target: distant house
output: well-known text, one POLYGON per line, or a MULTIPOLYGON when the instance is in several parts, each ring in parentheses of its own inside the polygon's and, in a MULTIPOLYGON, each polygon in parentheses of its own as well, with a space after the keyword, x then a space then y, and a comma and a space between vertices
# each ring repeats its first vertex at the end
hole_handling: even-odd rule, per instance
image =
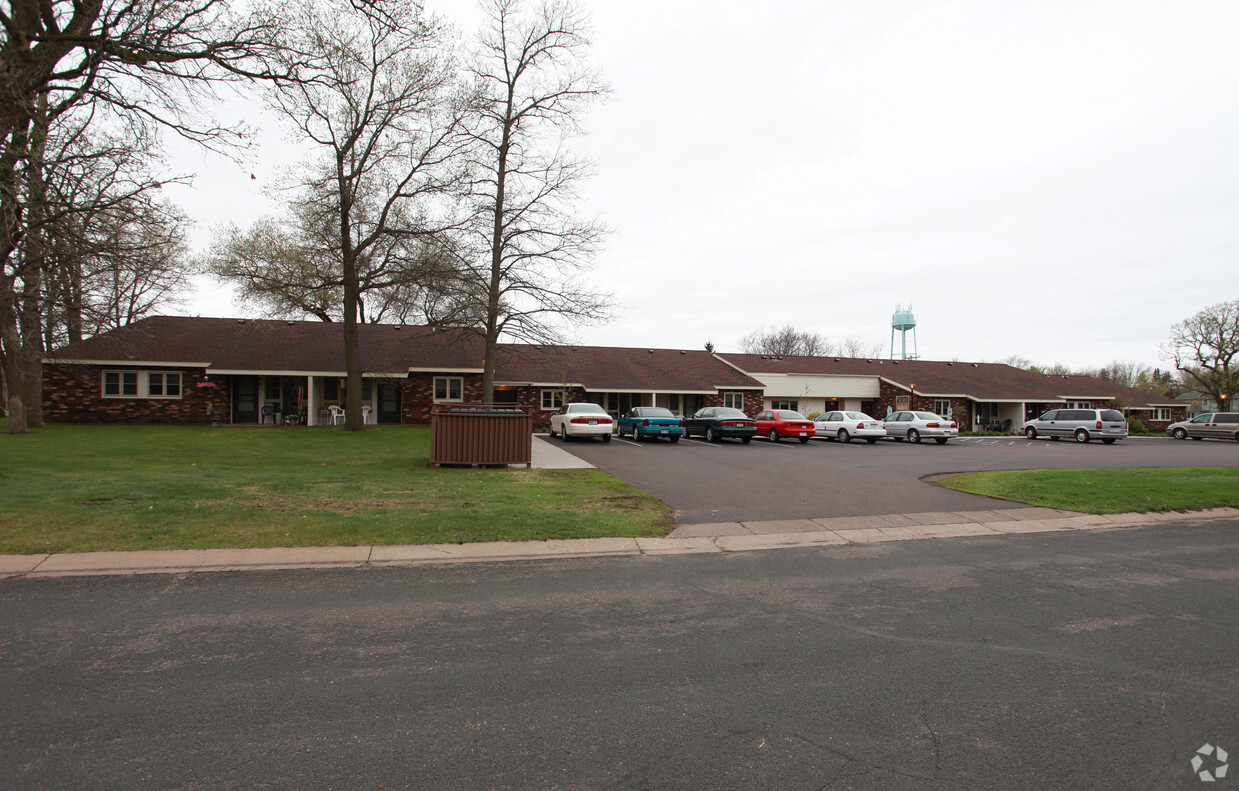
MULTIPOLYGON (((657 405, 685 415, 705 406, 732 406, 752 415, 766 408, 791 408, 806 413, 855 408, 880 418, 895 408, 934 411, 965 422, 964 430, 1015 429, 1026 418, 1059 406, 1121 407, 1155 430, 1186 415, 1184 404, 1088 377, 1047 377, 1002 364, 723 354, 692 350, 502 344, 497 364, 494 401, 527 406, 541 427, 564 401, 593 401, 616 415, 636 405, 657 405)), ((261 424, 293 421, 316 425, 326 422, 332 407, 342 408, 347 387, 341 326, 331 323, 242 319, 155 317, 55 350, 44 361, 44 417, 48 422, 261 424)), ((371 324, 360 326, 364 413, 369 424, 425 425, 436 402, 475 402, 481 399, 483 359, 481 336, 469 330, 371 324)))

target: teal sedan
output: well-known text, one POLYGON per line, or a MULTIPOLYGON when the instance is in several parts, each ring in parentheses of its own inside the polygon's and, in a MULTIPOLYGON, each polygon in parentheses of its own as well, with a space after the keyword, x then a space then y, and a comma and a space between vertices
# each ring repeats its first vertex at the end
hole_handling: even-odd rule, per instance
POLYGON ((635 440, 650 438, 668 438, 673 444, 679 441, 684 432, 683 421, 668 409, 660 407, 632 407, 618 419, 618 435, 622 437, 629 433, 635 440))

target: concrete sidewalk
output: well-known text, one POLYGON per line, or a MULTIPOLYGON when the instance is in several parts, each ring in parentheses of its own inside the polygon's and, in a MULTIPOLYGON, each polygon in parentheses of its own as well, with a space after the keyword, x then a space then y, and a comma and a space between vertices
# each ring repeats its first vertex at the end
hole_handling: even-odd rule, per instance
POLYGON ((0 579, 81 576, 325 568, 348 568, 591 557, 722 553, 813 546, 869 545, 883 542, 1062 531, 1119 529, 1187 521, 1239 518, 1239 509, 1225 508, 1204 511, 1094 516, 1039 507, 989 511, 911 514, 787 521, 685 525, 663 538, 614 538, 461 544, 72 553, 43 555, 0 555, 0 579))

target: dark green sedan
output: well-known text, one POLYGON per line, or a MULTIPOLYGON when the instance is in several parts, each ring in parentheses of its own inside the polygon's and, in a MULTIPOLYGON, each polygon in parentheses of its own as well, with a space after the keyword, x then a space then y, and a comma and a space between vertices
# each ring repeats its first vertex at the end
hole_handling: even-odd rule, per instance
POLYGON ((705 407, 684 420, 684 433, 686 437, 703 436, 708 442, 717 442, 725 438, 737 438, 747 445, 756 434, 756 426, 754 420, 738 409, 725 407, 705 407))

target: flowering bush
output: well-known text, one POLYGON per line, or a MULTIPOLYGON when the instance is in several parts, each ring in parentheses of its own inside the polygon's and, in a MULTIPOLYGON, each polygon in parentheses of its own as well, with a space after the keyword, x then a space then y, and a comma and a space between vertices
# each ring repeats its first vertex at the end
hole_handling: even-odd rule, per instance
POLYGON ((197 383, 196 386, 199 389, 206 389, 213 390, 218 389, 219 385, 215 382, 210 380, 204 380, 197 383))

